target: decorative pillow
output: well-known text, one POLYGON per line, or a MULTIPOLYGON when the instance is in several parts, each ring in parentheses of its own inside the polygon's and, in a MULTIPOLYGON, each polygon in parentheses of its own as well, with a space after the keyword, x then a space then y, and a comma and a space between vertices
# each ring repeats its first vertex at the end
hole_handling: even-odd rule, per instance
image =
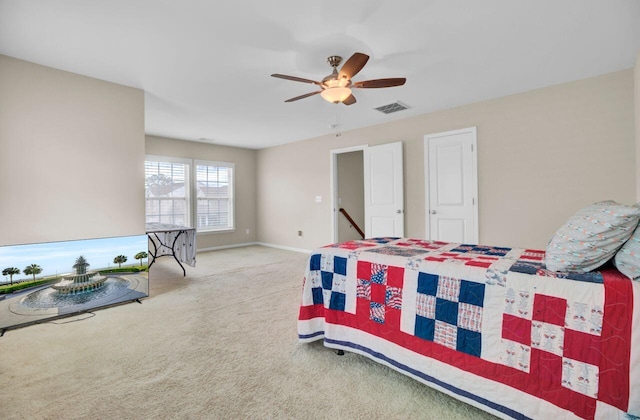
MULTIPOLYGON (((616 254, 614 260, 615 265, 621 273, 634 280, 640 278, 640 224, 635 230, 630 238, 616 254)), ((640 202, 633 207, 640 208, 640 202)))
POLYGON ((577 272, 586 272, 596 269, 611 259, 630 237, 637 226, 640 219, 640 208, 623 205, 612 201, 604 201, 593 204, 582 209, 569 219, 556 233, 547 244, 545 262, 548 269, 554 271, 577 272))

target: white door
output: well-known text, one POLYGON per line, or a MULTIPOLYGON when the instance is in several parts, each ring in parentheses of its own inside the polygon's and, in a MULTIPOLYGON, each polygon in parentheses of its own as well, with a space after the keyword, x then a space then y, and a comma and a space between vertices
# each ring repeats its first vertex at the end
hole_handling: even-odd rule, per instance
POLYGON ((378 146, 368 147, 364 152, 365 235, 367 238, 388 236, 399 237, 404 237, 404 209, 403 186, 403 151, 401 142, 397 142, 378 146))
POLYGON ((425 183, 428 189, 426 206, 427 212, 426 221, 429 233, 429 239, 450 242, 477 244, 478 240, 477 181, 476 127, 453 131, 425 136, 425 164, 427 180, 425 183))

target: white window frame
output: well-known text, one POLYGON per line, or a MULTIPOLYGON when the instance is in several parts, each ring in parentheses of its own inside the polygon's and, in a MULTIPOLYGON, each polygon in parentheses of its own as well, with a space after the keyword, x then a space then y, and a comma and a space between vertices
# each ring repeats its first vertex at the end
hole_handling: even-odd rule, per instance
MULTIPOLYGON (((174 163, 186 165, 185 172, 185 193, 187 226, 196 228, 198 233, 210 233, 231 232, 235 230, 235 163, 216 161, 210 161, 155 155, 145 155, 145 161, 174 163), (197 205, 198 201, 197 190, 197 165, 231 168, 231 173, 229 185, 229 226, 221 228, 198 228, 198 222, 197 205)), ((145 221, 146 219, 146 196, 145 198, 145 221)))
MULTIPOLYGON (((186 225, 191 227, 193 218, 192 201, 192 182, 191 182, 193 166, 192 160, 188 159, 156 155, 145 155, 145 166, 147 161, 156 162, 162 162, 174 164, 185 164, 185 211, 186 225)), ((147 197, 145 197, 145 221, 147 216, 146 211, 146 201, 147 197)), ((165 199, 159 198, 160 201, 165 200, 176 200, 172 198, 165 199)), ((145 179, 146 177, 146 167, 145 169, 145 179)))
POLYGON ((192 214, 193 226, 195 226, 198 232, 206 233, 207 232, 228 232, 235 231, 235 163, 216 161, 194 160, 192 170, 192 214), (199 199, 197 195, 197 165, 204 166, 222 167, 231 169, 229 184, 229 222, 228 226, 219 228, 198 228, 198 201, 199 199))

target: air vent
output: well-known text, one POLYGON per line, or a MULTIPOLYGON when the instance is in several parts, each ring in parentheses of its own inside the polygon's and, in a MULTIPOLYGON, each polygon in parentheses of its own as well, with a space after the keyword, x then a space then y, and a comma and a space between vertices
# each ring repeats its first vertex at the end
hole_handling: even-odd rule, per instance
POLYGON ((408 109, 410 108, 406 105, 398 101, 396 101, 396 102, 375 108, 374 109, 379 111, 385 114, 389 114, 408 109))

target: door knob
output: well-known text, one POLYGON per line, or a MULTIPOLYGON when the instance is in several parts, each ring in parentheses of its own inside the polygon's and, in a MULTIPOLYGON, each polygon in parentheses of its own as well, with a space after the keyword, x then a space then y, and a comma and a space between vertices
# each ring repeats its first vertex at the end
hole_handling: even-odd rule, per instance
POLYGON ((395 212, 398 214, 401 214, 402 212, 403 211, 399 209, 395 212))
POLYGON ((436 210, 432 210, 431 209, 430 214, 436 214, 436 210))

